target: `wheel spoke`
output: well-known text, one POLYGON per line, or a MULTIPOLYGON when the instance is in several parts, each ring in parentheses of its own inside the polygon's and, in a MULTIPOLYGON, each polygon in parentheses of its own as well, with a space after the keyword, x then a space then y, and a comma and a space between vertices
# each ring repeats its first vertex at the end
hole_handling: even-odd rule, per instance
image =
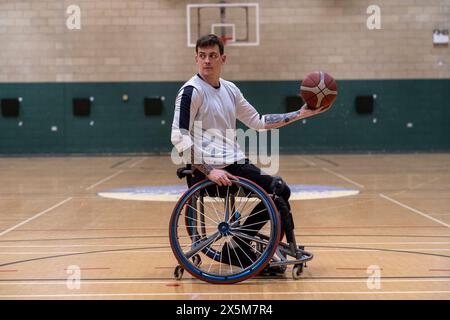
POLYGON ((245 233, 234 230, 229 232, 234 236, 239 237, 256 242, 260 243, 267 246, 270 243, 267 241, 265 241, 256 237, 253 237, 246 234, 245 233))
MULTIPOLYGON (((232 274, 233 270, 230 257, 231 257, 230 252, 229 245, 227 245, 227 251, 229 259, 230 270, 232 271, 230 271, 232 274)), ((229 243, 231 242, 226 242, 229 243)), ((234 251, 234 248, 233 249, 234 251)), ((240 261, 239 262, 240 264, 240 261)))
POLYGON ((204 216, 217 225, 218 225, 218 222, 209 217, 203 213, 202 213, 195 208, 193 207, 189 204, 186 205, 188 206, 199 213, 204 216))
POLYGON ((229 224, 229 215, 230 217, 229 210, 229 187, 227 187, 227 191, 225 201, 224 207, 225 211, 225 214, 224 221, 227 221, 229 224))
POLYGON ((214 202, 218 203, 216 202, 218 201, 214 198, 216 197, 211 197, 208 192, 207 188, 205 188, 205 191, 209 198, 213 199, 215 201, 213 202, 211 204, 216 215, 218 219, 218 221, 221 221, 221 219, 219 215, 217 210, 216 209, 214 205, 214 202))
MULTIPOLYGON (((238 242, 233 239, 230 240, 233 241, 246 256, 251 262, 252 265, 255 261, 250 257, 248 255, 244 249, 243 250, 241 246, 240 246, 238 242)), ((234 250, 234 246, 233 249, 235 252, 239 262, 242 269, 244 269, 244 268, 235 249, 234 250)))
MULTIPOLYGON (((260 224, 264 224, 268 221, 270 220, 264 220, 262 221, 253 223, 246 225, 248 224, 240 225, 238 226, 240 227, 234 227, 234 223, 231 227, 233 228, 231 229, 238 230, 247 230, 249 229, 244 229, 241 227, 247 227, 260 224)), ((253 231, 255 231, 254 229, 253 231)))
POLYGON ((238 209, 239 212, 244 212, 244 210, 250 198, 250 194, 252 193, 251 189, 250 192, 246 195, 245 199, 246 197, 246 200, 244 204, 241 203, 239 207, 239 211, 238 209))
POLYGON ((218 232, 215 233, 206 239, 204 239, 196 246, 191 250, 189 252, 185 253, 185 257, 188 259, 189 259, 194 255, 217 240, 222 237, 220 233, 218 232))

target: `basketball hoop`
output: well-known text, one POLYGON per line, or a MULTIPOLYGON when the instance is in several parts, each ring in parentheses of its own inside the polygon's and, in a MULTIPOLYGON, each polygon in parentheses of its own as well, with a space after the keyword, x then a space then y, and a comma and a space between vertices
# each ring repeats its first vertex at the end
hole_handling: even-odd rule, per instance
POLYGON ((220 37, 220 38, 222 41, 224 45, 226 45, 228 41, 233 40, 233 37, 228 36, 224 35, 223 35, 221 36, 220 37))

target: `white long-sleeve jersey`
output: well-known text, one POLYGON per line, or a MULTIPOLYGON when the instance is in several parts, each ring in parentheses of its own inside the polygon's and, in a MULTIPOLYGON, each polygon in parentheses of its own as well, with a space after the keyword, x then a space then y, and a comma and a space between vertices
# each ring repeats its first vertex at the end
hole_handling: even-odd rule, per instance
POLYGON ((194 164, 209 164, 216 168, 221 168, 227 165, 244 159, 245 155, 237 142, 236 129, 236 118, 252 129, 260 130, 265 128, 265 120, 243 96, 241 92, 234 83, 221 79, 219 87, 213 87, 205 81, 199 75, 195 75, 180 88, 176 99, 174 117, 172 125, 171 140, 179 153, 185 153, 192 145, 195 153, 194 164))

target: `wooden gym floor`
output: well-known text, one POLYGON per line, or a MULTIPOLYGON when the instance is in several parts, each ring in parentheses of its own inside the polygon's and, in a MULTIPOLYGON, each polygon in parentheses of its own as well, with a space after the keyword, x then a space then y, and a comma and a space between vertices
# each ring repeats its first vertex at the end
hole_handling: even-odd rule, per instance
POLYGON ((212 285, 193 279, 186 273, 181 281, 174 280, 172 275, 176 262, 169 246, 168 223, 174 202, 131 201, 102 198, 96 194, 107 189, 141 186, 179 184, 169 157, 62 157, 0 158, 0 299, 301 299, 450 299, 450 154, 409 154, 405 155, 322 155, 282 156, 280 174, 290 184, 322 185, 346 187, 360 190, 360 194, 353 196, 292 202, 298 242, 315 254, 299 281, 291 280, 290 268, 284 277, 257 277, 235 285, 212 285), (78 288, 71 279, 75 265, 82 279, 78 288))

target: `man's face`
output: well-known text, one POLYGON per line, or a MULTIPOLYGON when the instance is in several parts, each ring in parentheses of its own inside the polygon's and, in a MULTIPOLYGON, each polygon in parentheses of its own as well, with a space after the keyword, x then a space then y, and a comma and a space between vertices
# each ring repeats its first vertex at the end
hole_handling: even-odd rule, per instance
POLYGON ((215 45, 209 47, 199 48, 197 53, 195 57, 197 64, 199 68, 200 74, 207 76, 219 76, 221 71, 221 66, 225 63, 226 59, 226 55, 220 55, 219 45, 215 45))

